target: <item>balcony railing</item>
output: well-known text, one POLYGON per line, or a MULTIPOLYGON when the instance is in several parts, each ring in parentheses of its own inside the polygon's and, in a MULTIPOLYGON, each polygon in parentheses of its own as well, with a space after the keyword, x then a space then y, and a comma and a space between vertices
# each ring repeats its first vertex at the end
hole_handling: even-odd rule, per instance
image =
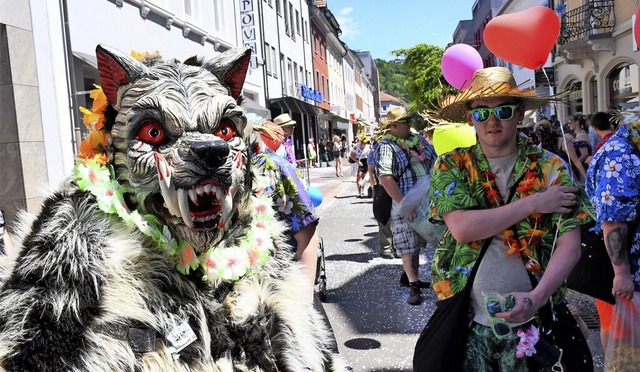
POLYGON ((589 3, 567 12, 562 15, 561 24, 561 31, 558 40, 558 44, 561 45, 587 38, 592 35, 612 32, 615 25, 614 0, 594 0, 589 3))

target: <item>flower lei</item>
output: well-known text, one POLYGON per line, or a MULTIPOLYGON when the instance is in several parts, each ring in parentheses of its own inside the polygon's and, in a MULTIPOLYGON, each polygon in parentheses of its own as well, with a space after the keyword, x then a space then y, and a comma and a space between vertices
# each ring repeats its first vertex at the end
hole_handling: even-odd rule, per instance
MULTIPOLYGON (((542 213, 535 213, 530 216, 533 226, 529 228, 527 234, 516 240, 514 230, 510 228, 504 230, 501 234, 504 238, 504 244, 507 248, 507 255, 517 254, 520 258, 523 254, 526 258, 525 268, 532 273, 539 273, 542 268, 538 261, 531 256, 533 248, 540 243, 540 239, 544 232, 538 228, 542 225, 542 213)), ((520 181, 516 190, 523 197, 530 195, 536 192, 534 190, 539 184, 539 174, 536 170, 537 164, 537 155, 532 153, 529 157, 531 163, 528 169, 525 173, 524 179, 520 181)), ((502 206, 504 202, 495 184, 496 175, 491 172, 487 171, 480 174, 484 180, 481 184, 485 192, 485 196, 492 208, 502 206)))
POLYGON ((381 135, 380 140, 387 140, 395 142, 398 146, 404 149, 409 152, 410 156, 414 157, 422 163, 426 162, 426 157, 424 144, 420 140, 418 136, 413 134, 407 139, 402 139, 397 137, 390 134, 386 134, 382 136, 381 135))
POLYGON ((104 111, 107 106, 107 100, 100 87, 96 87, 90 94, 94 100, 91 110, 81 107, 81 111, 84 115, 84 122, 91 134, 81 142, 77 163, 74 168, 73 177, 80 190, 90 193, 95 196, 99 207, 103 212, 117 216, 128 225, 136 228, 145 235, 151 238, 167 255, 178 257, 177 270, 185 275, 199 268, 204 272, 203 280, 220 281, 235 281, 244 276, 259 272, 266 262, 273 247, 272 235, 274 231, 275 215, 271 200, 267 195, 252 196, 252 204, 254 208, 253 216, 247 237, 235 246, 227 247, 220 245, 210 247, 198 256, 193 247, 187 241, 177 241, 172 235, 168 226, 161 223, 152 214, 141 214, 136 210, 130 211, 124 200, 125 188, 117 181, 106 150, 110 138, 103 132, 104 124, 104 111))
POLYGON ((540 339, 540 334, 538 328, 532 325, 525 331, 519 330, 516 335, 521 339, 516 347, 516 358, 522 358, 526 356, 530 357, 538 351, 534 347, 540 339))

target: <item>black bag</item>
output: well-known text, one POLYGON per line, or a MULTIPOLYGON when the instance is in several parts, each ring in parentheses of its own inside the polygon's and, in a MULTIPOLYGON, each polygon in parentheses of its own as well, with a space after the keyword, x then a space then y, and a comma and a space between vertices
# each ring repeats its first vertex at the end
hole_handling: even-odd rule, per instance
MULTIPOLYGON (((605 244, 603 235, 591 232, 584 228, 581 231, 581 256, 571 273, 567 279, 567 287, 576 291, 607 302, 611 304, 615 304, 615 298, 611 292, 613 287, 614 271, 605 244)), ((627 224, 628 237, 627 241, 632 243, 640 218, 627 224)))
POLYGON ((392 205, 392 199, 381 184, 378 184, 373 187, 375 188, 373 202, 373 211, 374 217, 379 224, 385 225, 389 222, 392 205))
POLYGON ((536 356, 536 353, 529 359, 530 365, 533 370, 552 371, 558 371, 557 365, 559 362, 566 372, 594 371, 593 358, 588 344, 575 318, 568 308, 566 304, 563 302, 554 306, 555 316, 551 316, 551 304, 544 305, 539 311, 540 317, 542 324, 540 331, 541 337, 539 341, 540 347, 536 344, 536 348, 541 354, 536 356), (547 332, 550 327, 551 332, 547 332))
POLYGON ((413 371, 448 372, 462 372, 466 342, 471 318, 470 296, 473 282, 480 263, 492 239, 485 239, 482 249, 463 290, 450 298, 438 301, 436 305, 436 309, 418 338, 413 355, 413 371))
POLYGON ((603 236, 583 229, 581 232, 581 256, 567 279, 567 287, 576 291, 610 303, 615 305, 615 298, 612 293, 614 273, 612 265, 606 249, 603 236))
POLYGON ((356 162, 357 161, 353 160, 350 156, 348 159, 348 162, 352 164, 356 162))

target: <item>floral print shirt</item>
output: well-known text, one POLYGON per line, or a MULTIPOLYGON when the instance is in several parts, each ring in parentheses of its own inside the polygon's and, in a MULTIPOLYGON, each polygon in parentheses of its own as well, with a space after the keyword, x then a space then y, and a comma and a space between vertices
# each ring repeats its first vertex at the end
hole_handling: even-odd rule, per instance
MULTIPOLYGON (((487 159, 478 143, 468 148, 460 148, 439 157, 435 165, 431 180, 430 197, 430 218, 433 223, 443 223, 442 215, 459 209, 488 209, 493 207, 490 200, 500 194, 496 190, 487 189, 491 173, 487 159)), ((505 254, 517 254, 523 258, 523 263, 528 270, 539 276, 544 272, 552 252, 556 225, 560 236, 576 227, 593 221, 590 216, 592 210, 585 193, 580 189, 577 206, 571 214, 534 214, 515 224, 518 239, 508 234, 509 230, 504 230, 505 254)), ((524 138, 518 138, 518 155, 513 172, 513 181, 518 183, 516 191, 511 200, 515 201, 557 184, 574 186, 565 163, 557 155, 528 144, 524 138)), ((432 281, 434 289, 440 300, 450 297, 463 289, 482 248, 484 240, 463 243, 457 242, 447 228, 436 250, 432 267, 432 281)), ((556 292, 554 301, 560 301, 567 292, 564 286, 556 292)))
MULTIPOLYGON (((586 191, 594 207, 597 219, 597 223, 593 230, 598 233, 602 233, 602 225, 604 221, 622 222, 630 222, 639 218, 638 213, 640 209, 640 137, 632 136, 633 129, 626 125, 622 125, 594 156, 589 166, 587 174, 586 191)), ((630 264, 636 291, 640 291, 640 227, 637 226, 629 253, 630 264)))
POLYGON ((293 236, 306 227, 317 222, 319 217, 314 214, 314 208, 311 200, 303 181, 292 164, 286 159, 271 152, 254 155, 254 171, 258 175, 257 180, 258 183, 257 188, 257 193, 272 193, 272 198, 274 202, 274 208, 281 218, 288 223, 290 229, 288 232, 291 238, 289 243, 293 245, 294 249, 297 247, 293 236))

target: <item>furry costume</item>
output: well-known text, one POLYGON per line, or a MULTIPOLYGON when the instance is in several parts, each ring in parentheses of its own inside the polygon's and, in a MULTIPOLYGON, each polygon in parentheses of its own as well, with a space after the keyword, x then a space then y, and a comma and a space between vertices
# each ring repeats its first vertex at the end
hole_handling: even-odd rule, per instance
POLYGON ((74 175, 44 202, 41 214, 31 219, 23 218, 17 257, 0 268, 0 366, 6 370, 53 371, 276 371, 335 371, 348 369, 333 352, 328 331, 307 297, 308 289, 302 267, 293 258, 283 236, 284 224, 276 219, 268 197, 255 195, 248 152, 241 134, 246 121, 238 103, 251 52, 247 49, 231 50, 203 64, 193 58, 183 63, 150 56, 143 62, 99 45, 97 55, 101 86, 106 98, 100 110, 95 110, 101 99, 94 97, 94 112, 84 112, 93 129, 91 138, 86 141, 74 175))

